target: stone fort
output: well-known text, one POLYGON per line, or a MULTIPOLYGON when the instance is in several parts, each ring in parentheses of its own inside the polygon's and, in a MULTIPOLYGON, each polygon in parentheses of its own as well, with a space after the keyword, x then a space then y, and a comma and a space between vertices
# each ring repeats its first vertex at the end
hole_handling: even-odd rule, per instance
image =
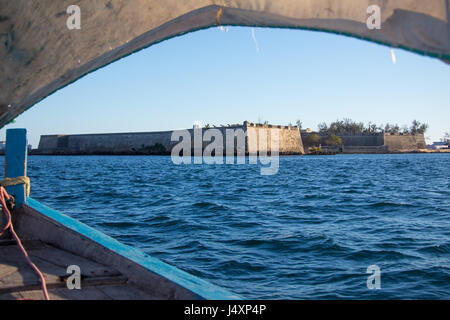
MULTIPOLYGON (((41 135, 37 154, 66 155, 120 155, 153 154, 170 155, 172 150, 180 141, 172 141, 172 134, 177 131, 159 131, 157 132, 115 133, 99 134, 50 135, 41 135)), ((295 126, 286 126, 251 123, 246 121, 242 124, 210 128, 201 128, 203 133, 210 129, 219 130, 223 135, 223 153, 226 154, 226 134, 231 130, 244 133, 244 140, 239 142, 239 135, 234 137, 233 153, 239 155, 246 155, 264 152, 268 154, 272 153, 272 143, 275 138, 278 142, 278 151, 280 155, 298 155, 304 153, 303 145, 299 128, 295 126)), ((192 154, 194 154, 194 136, 195 128, 186 130, 192 139, 192 154)), ((212 141, 202 141, 202 150, 207 147, 212 141)))
MULTIPOLYGON (((172 141, 172 136, 176 131, 170 131, 91 134, 57 135, 42 135, 35 154, 62 155, 143 155, 147 154, 164 155, 170 155, 173 148, 181 141, 179 140, 172 141)), ((318 133, 299 129, 297 126, 287 126, 251 123, 247 121, 240 124, 210 128, 201 128, 202 135, 210 129, 219 130, 223 136, 221 143, 224 156, 227 152, 226 132, 231 130, 235 132, 234 142, 232 152, 238 155, 260 154, 265 153, 270 154, 272 150, 272 142, 275 137, 278 142, 278 151, 280 155, 297 155, 304 154, 308 147, 305 142, 309 135, 318 133), (239 136, 238 131, 244 133, 244 141, 239 136)), ((375 134, 340 135, 344 145, 338 151, 336 147, 322 146, 325 151, 335 149, 339 152, 348 153, 390 153, 413 152, 427 148, 423 134, 397 134, 377 133, 375 134)), ((194 155, 194 137, 195 128, 185 130, 191 138, 191 154, 194 155)), ((203 151, 211 142, 202 140, 201 147, 203 151)))

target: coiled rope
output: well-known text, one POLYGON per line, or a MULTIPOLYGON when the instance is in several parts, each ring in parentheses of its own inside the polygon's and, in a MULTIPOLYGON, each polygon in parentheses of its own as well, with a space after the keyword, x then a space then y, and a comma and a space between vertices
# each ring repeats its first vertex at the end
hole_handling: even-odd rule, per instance
POLYGON ((10 200, 11 196, 7 192, 4 186, 9 186, 21 184, 27 184, 27 196, 29 195, 30 187, 30 181, 28 177, 20 177, 16 178, 7 178, 0 183, 0 202, 2 206, 2 210, 6 217, 6 225, 0 233, 0 237, 8 228, 16 241, 25 258, 30 265, 39 277, 41 282, 42 289, 44 296, 45 300, 50 300, 48 293, 45 279, 42 273, 38 268, 31 260, 19 237, 18 236, 15 231, 12 222, 12 216, 8 208, 6 201, 10 200))
POLYGON ((6 188, 6 187, 13 186, 21 184, 24 184, 26 187, 26 196, 28 197, 30 193, 30 180, 28 177, 24 176, 18 176, 20 177, 10 178, 3 178, 5 179, 0 182, 0 185, 6 188))

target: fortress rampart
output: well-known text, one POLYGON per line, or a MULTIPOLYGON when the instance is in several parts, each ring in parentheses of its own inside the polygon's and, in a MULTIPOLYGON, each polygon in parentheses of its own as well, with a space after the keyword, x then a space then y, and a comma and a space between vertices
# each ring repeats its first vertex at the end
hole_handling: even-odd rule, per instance
MULTIPOLYGON (((172 148, 181 141, 171 141, 173 131, 160 131, 157 132, 115 133, 105 134, 86 134, 64 135, 41 135, 37 154, 64 155, 99 155, 104 154, 121 155, 144 154, 171 154, 172 148)), ((233 131, 237 133, 240 131, 245 134, 243 144, 238 143, 239 137, 234 137, 234 147, 233 152, 236 154, 266 152, 270 153, 272 150, 272 140, 277 138, 279 143, 279 153, 283 155, 304 153, 302 141, 300 132, 297 127, 256 124, 245 121, 242 125, 212 128, 201 128, 202 136, 209 129, 214 129, 218 130, 222 133, 223 137, 222 145, 224 154, 226 153, 226 133, 233 131)), ((194 152, 194 129, 188 129, 191 140, 192 155, 194 152)), ((202 141, 202 151, 212 142, 210 141, 202 141)))
POLYGON ((249 153, 253 153, 263 151, 272 152, 272 141, 278 137, 274 137, 275 131, 277 132, 279 141, 278 150, 280 154, 303 154, 304 150, 300 132, 297 126, 292 126, 267 125, 244 122, 244 127, 247 134, 247 138, 252 137, 259 137, 253 140, 255 143, 251 143, 247 139, 246 152, 249 153), (262 138, 266 134, 268 139, 265 146, 262 142, 262 138))
MULTIPOLYGON (((386 153, 409 152, 413 152, 422 149, 426 149, 425 139, 423 134, 398 134, 378 133, 376 134, 341 135, 337 134, 342 140, 343 147, 342 150, 345 153, 386 153)), ((325 140, 328 136, 327 134, 320 134, 316 132, 302 132, 303 143, 306 145, 305 141, 309 135, 318 134, 325 140)))
POLYGON ((402 152, 415 151, 421 149, 426 149, 426 144, 424 134, 416 134, 412 135, 410 134, 402 135, 398 135, 384 134, 384 145, 387 146, 389 151, 394 152, 402 152))

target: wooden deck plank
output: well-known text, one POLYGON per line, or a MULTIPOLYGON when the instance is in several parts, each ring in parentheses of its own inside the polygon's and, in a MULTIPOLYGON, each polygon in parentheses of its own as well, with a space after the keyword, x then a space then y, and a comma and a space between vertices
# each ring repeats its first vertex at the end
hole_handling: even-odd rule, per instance
MULTIPOLYGON (((24 242, 31 259, 43 273, 46 279, 49 295, 52 300, 143 300, 156 299, 153 295, 127 282, 127 278, 114 269, 38 241, 31 241, 24 242), (69 290, 66 286, 65 279, 67 275, 66 270, 69 265, 79 265, 82 273, 81 290, 69 290)), ((44 299, 39 278, 28 264, 22 253, 14 241, 2 240, 0 244, 0 300, 16 300, 20 299, 33 300, 40 300, 44 299)))
MULTIPOLYGON (((40 245, 35 245, 33 250, 29 250, 30 258, 43 273, 47 283, 48 288, 66 288, 67 266, 63 265, 70 262, 81 266, 82 276, 81 282, 82 287, 90 287, 98 285, 109 285, 107 284, 119 285, 124 283, 128 280, 115 270, 86 259, 41 243, 40 245), (53 263, 52 259, 56 260, 57 264, 53 263)), ((41 286, 38 276, 27 262, 22 253, 16 245, 9 245, 7 246, 0 246, 0 294, 21 291, 28 291, 39 290, 41 286)))
MULTIPOLYGON (((32 240, 22 241, 32 261, 34 256, 35 257, 61 267, 66 270, 69 265, 78 265, 80 268, 83 275, 87 277, 94 276, 110 276, 119 275, 120 273, 115 269, 101 264, 85 258, 40 242, 42 241, 32 240)), ((8 255, 15 254, 22 254, 15 242, 15 241, 7 240, 9 241, 0 242, 0 263, 2 260, 1 255, 5 256, 8 261, 8 255)))
POLYGON ((68 266, 72 265, 76 265, 80 267, 81 273, 84 277, 114 276, 121 275, 118 271, 110 267, 106 266, 85 258, 57 248, 47 245, 43 246, 43 247, 30 250, 29 254, 32 258, 36 257, 40 259, 51 263, 62 268, 66 272, 68 266))
MULTIPOLYGON (((118 271, 112 268, 62 250, 46 245, 42 245, 40 246, 35 246, 31 249, 27 249, 30 258, 37 266, 41 265, 50 269, 50 270, 54 270, 55 274, 62 276, 66 276, 67 267, 71 265, 78 265, 81 270, 81 274, 85 277, 100 277, 121 275, 118 271)), ((26 267, 30 268, 23 254, 17 246, 9 245, 11 246, 0 246, 0 265, 9 266, 22 267, 26 267)))
MULTIPOLYGON (((30 291, 20 291, 19 294, 22 300, 44 300, 44 296, 42 290, 32 290, 30 291)), ((50 300, 67 300, 58 290, 60 289, 51 289, 53 290, 48 290, 48 293, 50 300)))
MULTIPOLYGON (((0 279, 0 293, 15 292, 15 291, 28 290, 39 289, 41 286, 38 276, 31 270, 25 272, 20 270, 0 279)), ((43 273, 48 287, 57 286, 64 286, 66 282, 62 281, 60 277, 51 274, 43 273)), ((44 271, 41 269, 42 273, 44 271)))
POLYGON ((103 292, 96 287, 86 287, 79 290, 73 289, 75 290, 70 290, 66 288, 64 289, 58 289, 60 293, 64 296, 65 299, 70 300, 111 300, 111 298, 103 292))
MULTIPOLYGON (((110 300, 110 298, 102 292, 95 287, 88 287, 81 290, 70 290, 65 288, 48 289, 49 296, 51 300, 110 300)), ((44 298, 43 294, 41 290, 33 290, 31 291, 25 291, 19 292, 23 299, 38 300, 43 300, 44 298)))
MULTIPOLYGON (((40 286, 40 280, 26 260, 22 253, 17 246, 7 246, 5 247, 0 247, 0 264, 2 270, 11 270, 16 269, 15 273, 10 271, 7 275, 0 277, 0 293, 7 292, 11 292, 15 288, 32 288, 40 286)), ((36 257, 31 257, 32 260, 43 273, 48 284, 57 283, 63 283, 60 277, 65 275, 65 270, 50 263, 42 260, 36 257)))
POLYGON ((18 300, 23 299, 22 294, 21 296, 20 292, 11 292, 9 293, 1 293, 0 296, 0 300, 18 300))
POLYGON ((15 266, 13 266, 5 264, 0 264, 0 279, 2 279, 4 277, 8 276, 13 273, 18 271, 18 268, 15 266))
MULTIPOLYGON (((38 275, 26 273, 25 275, 21 272, 16 272, 0 280, 0 294, 19 291, 26 291, 41 290, 41 284, 37 276, 38 275)), ((121 285, 126 284, 127 278, 122 276, 115 276, 111 277, 98 277, 82 279, 81 282, 81 287, 84 288, 92 287, 102 285, 121 285)), ((59 288, 66 288, 67 286, 66 282, 59 277, 54 275, 44 274, 47 286, 48 289, 59 288)))
POLYGON ((120 285, 100 286, 96 287, 103 292, 113 300, 155 300, 156 298, 150 294, 141 290, 134 286, 128 283, 129 284, 120 285))
MULTIPOLYGON (((129 284, 125 284, 121 285, 101 286, 86 287, 79 290, 70 290, 66 288, 54 288, 48 290, 49 296, 51 300, 153 300, 154 297, 139 289, 129 284)), ((26 291, 22 291, 2 294, 0 296, 0 300, 43 300, 44 298, 42 290, 30 290, 26 291)))

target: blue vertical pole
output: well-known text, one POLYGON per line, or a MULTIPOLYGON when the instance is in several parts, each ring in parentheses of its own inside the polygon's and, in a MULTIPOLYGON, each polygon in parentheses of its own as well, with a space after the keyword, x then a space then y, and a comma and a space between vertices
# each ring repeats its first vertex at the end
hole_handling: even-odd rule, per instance
MULTIPOLYGON (((6 132, 5 169, 5 176, 9 178, 13 178, 27 175, 27 146, 26 129, 8 129, 6 132)), ((26 200, 26 186, 22 184, 18 185, 12 186, 6 188, 7 192, 15 197, 15 203, 16 207, 20 207, 26 200)))

